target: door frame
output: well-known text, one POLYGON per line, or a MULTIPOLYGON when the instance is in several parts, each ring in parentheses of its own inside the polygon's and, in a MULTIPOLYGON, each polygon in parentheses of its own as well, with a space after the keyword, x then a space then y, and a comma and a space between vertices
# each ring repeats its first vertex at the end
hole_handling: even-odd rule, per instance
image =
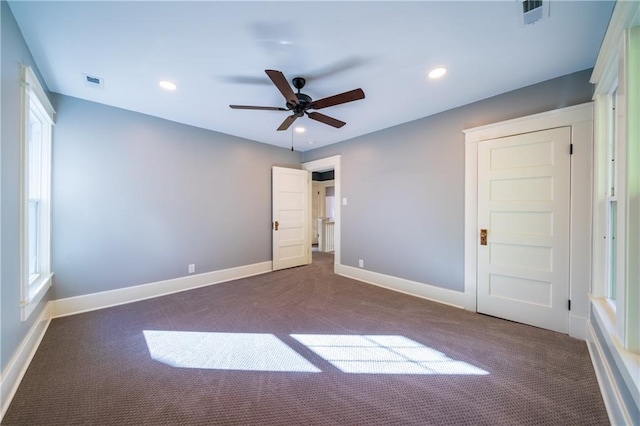
POLYGON ((464 305, 466 310, 477 312, 477 268, 479 232, 477 224, 478 216, 478 144, 488 140, 565 126, 571 127, 571 140, 574 149, 571 157, 570 242, 570 267, 569 288, 571 304, 569 319, 569 335, 581 339, 588 339, 589 297, 591 290, 592 194, 593 134, 593 102, 578 105, 464 130, 465 138, 465 221, 464 244, 464 305))
POLYGON ((302 168, 311 172, 321 172, 330 170, 334 170, 334 183, 336 204, 335 209, 334 242, 334 272, 336 272, 336 266, 340 264, 341 248, 341 211, 342 203, 341 180, 341 155, 337 155, 303 163, 302 164, 302 168))

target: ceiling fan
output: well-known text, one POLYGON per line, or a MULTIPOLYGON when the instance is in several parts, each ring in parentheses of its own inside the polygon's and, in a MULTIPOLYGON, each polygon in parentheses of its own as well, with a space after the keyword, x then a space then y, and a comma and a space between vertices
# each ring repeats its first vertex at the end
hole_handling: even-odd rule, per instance
POLYGON ((311 112, 307 110, 316 110, 362 99, 366 96, 361 88, 313 101, 311 97, 305 94, 300 92, 306 82, 304 78, 300 77, 293 78, 292 83, 295 88, 298 89, 298 94, 294 92, 281 71, 273 70, 265 70, 266 73, 284 97, 286 101, 286 108, 280 107, 236 105, 228 105, 233 109, 265 110, 288 111, 294 113, 287 117, 277 129, 279 131, 287 130, 298 117, 302 117, 306 114, 309 118, 337 128, 343 127, 346 123, 321 113, 315 111, 311 112))

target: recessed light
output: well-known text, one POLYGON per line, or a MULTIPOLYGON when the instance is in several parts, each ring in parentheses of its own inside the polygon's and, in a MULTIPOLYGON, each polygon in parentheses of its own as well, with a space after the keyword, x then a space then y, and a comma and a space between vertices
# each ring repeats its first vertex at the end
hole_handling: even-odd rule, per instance
POLYGON ((303 133, 307 130, 303 127, 296 127, 295 130, 296 133, 303 133))
POLYGON ((314 141, 308 141, 308 144, 311 145, 315 143, 314 141))
POLYGON ((439 67, 432 70, 428 73, 429 78, 434 79, 440 78, 446 74, 447 73, 447 69, 443 67, 439 67))
POLYGON ((174 83, 170 81, 165 80, 161 80, 160 82, 159 80, 159 86, 164 89, 168 90, 173 91, 177 89, 177 85, 174 83))

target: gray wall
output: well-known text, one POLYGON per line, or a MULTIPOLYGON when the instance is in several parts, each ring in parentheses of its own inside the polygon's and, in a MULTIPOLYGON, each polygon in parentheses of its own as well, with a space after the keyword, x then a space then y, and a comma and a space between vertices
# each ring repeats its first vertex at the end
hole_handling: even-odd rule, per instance
MULTIPOLYGON (((184 276, 190 263, 195 263, 199 273, 266 261, 271 259, 271 231, 270 170, 272 165, 299 167, 301 158, 299 153, 64 96, 52 98, 58 113, 54 133, 53 170, 53 240, 54 298, 64 298, 184 276)), ((342 264, 355 266, 361 257, 369 270, 461 291, 463 287, 464 147, 462 129, 589 101, 593 90, 588 80, 591 71, 587 70, 303 154, 304 162, 342 153, 342 189, 349 201, 342 214, 342 264)), ((39 74, 7 4, 1 1, 2 39, 2 131, 1 174, 2 178, 1 255, 1 368, 5 367, 38 314, 37 310, 28 322, 20 323, 18 269, 18 224, 19 62, 30 64, 39 74)))
POLYGON ((53 243, 54 297, 58 299, 170 279, 187 275, 188 264, 195 264, 197 274, 271 260, 271 166, 276 165, 300 168, 301 155, 296 152, 66 96, 57 95, 52 99, 58 115, 54 132, 53 171, 53 243))
POLYGON ((303 161, 310 161, 338 154, 342 155, 341 171, 342 197, 348 197, 348 206, 342 206, 341 264, 357 267, 359 259, 363 259, 367 270, 412 280, 458 291, 464 291, 463 275, 464 263, 464 129, 591 101, 593 89, 589 81, 591 70, 583 71, 537 84, 428 117, 357 138, 303 153, 303 161))
POLYGON ((0 287, 0 370, 4 370, 19 345, 49 299, 48 294, 26 322, 20 320, 20 283, 19 279, 20 245, 19 235, 20 217, 19 191, 20 173, 20 101, 21 63, 31 66, 44 86, 44 81, 41 77, 8 5, 3 0, 0 4, 0 40, 1 58, 0 62, 1 86, 1 111, 0 115, 1 139, 0 169, 1 179, 0 200, 1 208, 0 287))

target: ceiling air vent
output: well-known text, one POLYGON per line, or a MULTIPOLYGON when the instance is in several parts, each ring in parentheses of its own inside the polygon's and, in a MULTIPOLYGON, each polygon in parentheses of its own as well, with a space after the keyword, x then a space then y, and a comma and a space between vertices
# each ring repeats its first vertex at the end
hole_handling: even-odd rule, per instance
POLYGON ((86 74, 83 74, 84 84, 89 87, 96 89, 104 90, 104 79, 100 77, 95 76, 86 74))
POLYGON ((523 25, 529 25, 534 23, 544 18, 549 16, 549 0, 517 0, 519 8, 518 13, 521 17, 522 15, 521 21, 523 25))

